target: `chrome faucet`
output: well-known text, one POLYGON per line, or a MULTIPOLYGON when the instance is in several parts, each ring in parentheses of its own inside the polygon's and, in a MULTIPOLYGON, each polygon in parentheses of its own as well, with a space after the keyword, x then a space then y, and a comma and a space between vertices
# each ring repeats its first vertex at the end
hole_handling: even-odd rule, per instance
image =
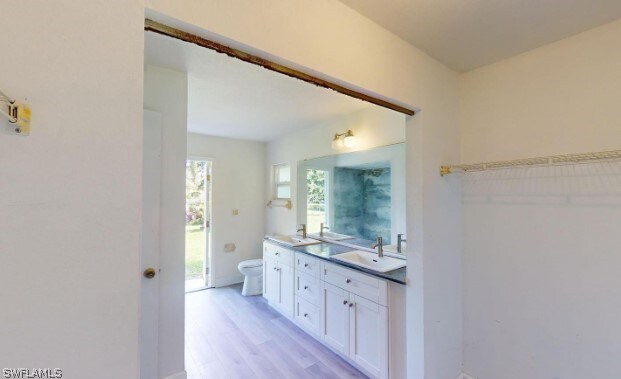
POLYGON ((373 249, 377 248, 377 251, 378 257, 382 258, 384 256, 383 251, 383 240, 381 236, 377 236, 377 242, 374 244, 372 246, 373 249))
POLYGON ((403 239, 404 234, 398 234, 397 237, 398 242, 397 243, 397 251, 400 255, 402 252, 402 243, 407 241, 404 237, 403 239))
POLYGON ((321 223, 320 226, 320 234, 319 232, 320 237, 323 237, 324 229, 329 229, 327 230, 331 229, 327 226, 324 226, 324 223, 321 223))
POLYGON ((305 239, 307 238, 307 233, 306 224, 301 224, 301 228, 296 231, 298 232, 302 232, 302 238, 305 239))

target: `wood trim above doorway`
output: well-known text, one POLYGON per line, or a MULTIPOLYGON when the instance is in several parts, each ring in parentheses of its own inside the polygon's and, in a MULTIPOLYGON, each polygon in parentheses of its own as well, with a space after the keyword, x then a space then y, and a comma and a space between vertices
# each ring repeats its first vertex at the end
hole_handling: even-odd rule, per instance
POLYGON ((149 31, 164 35, 201 46, 246 62, 264 67, 269 70, 277 72, 324 88, 330 89, 348 96, 355 98, 380 106, 408 115, 414 115, 415 111, 375 97, 370 96, 334 83, 327 81, 305 73, 248 53, 218 43, 178 29, 153 21, 149 19, 145 19, 145 31, 149 31))

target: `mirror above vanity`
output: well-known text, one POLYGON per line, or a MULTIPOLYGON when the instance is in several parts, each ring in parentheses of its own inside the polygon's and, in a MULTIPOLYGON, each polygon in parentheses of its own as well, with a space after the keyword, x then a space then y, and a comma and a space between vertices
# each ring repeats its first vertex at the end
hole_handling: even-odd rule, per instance
POLYGON ((382 237, 385 252, 398 253, 397 242, 402 239, 401 250, 405 252, 405 179, 405 143, 400 143, 371 149, 310 159, 298 162, 297 173, 297 224, 306 224, 308 236, 353 247, 371 250, 378 237, 382 237))

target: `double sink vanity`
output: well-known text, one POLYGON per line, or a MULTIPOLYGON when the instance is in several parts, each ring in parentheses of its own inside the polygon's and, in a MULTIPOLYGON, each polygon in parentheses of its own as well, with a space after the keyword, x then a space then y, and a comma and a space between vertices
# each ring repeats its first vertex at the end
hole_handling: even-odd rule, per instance
POLYGON ((405 378, 405 297, 406 259, 383 255, 382 259, 374 252, 344 245, 353 243, 353 238, 334 241, 316 236, 305 238, 298 236, 267 236, 263 244, 264 274, 263 295, 277 311, 291 320, 316 339, 368 375, 374 378, 405 378))

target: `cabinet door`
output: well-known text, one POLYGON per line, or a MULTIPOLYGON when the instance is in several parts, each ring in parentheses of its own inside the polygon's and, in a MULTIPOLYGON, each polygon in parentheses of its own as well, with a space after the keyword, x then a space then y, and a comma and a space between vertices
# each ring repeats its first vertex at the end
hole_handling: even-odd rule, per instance
POLYGON ((349 351, 349 292, 328 283, 322 282, 322 291, 320 313, 321 311, 321 326, 320 335, 324 343, 341 353, 347 355, 349 351))
POLYGON ((349 318, 350 358, 359 365, 375 377, 380 378, 387 378, 388 374, 388 329, 387 308, 368 300, 352 294, 350 295, 351 303, 349 318))
POLYGON ((274 305, 278 305, 280 296, 279 281, 279 276, 277 264, 274 259, 265 257, 264 260, 264 277, 264 283, 263 296, 267 299, 270 304, 274 305))
POLYGON ((286 316, 293 318, 294 316, 295 294, 295 288, 294 271, 292 267, 279 263, 278 264, 278 272, 280 277, 279 290, 280 293, 278 305, 286 316))

